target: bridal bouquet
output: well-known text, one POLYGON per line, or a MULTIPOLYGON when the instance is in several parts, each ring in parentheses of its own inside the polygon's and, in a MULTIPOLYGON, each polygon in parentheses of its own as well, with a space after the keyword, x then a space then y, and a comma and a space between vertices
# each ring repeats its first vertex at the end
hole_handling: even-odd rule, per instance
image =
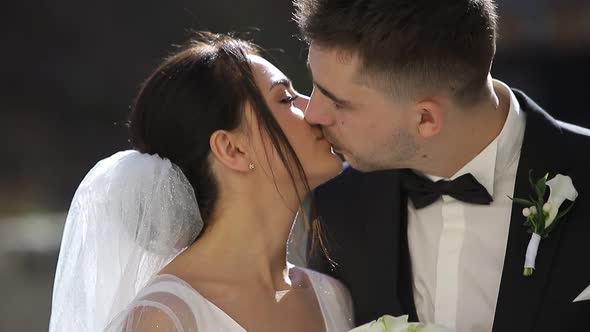
POLYGON ((392 317, 394 316, 385 315, 377 320, 358 327, 348 332, 451 332, 449 330, 437 325, 418 323, 412 323, 408 322, 408 316, 392 317))

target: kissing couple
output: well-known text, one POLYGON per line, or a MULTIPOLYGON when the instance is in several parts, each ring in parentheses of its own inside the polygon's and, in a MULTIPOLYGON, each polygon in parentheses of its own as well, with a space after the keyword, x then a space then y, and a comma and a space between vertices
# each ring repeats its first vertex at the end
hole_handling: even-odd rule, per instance
POLYGON ((496 4, 491 0, 436 1, 380 0, 295 0, 295 18, 309 47, 308 62, 314 85, 310 99, 296 91, 288 77, 260 55, 255 44, 229 36, 203 32, 156 68, 142 86, 129 116, 129 134, 133 150, 119 152, 99 162, 85 177, 74 196, 66 222, 55 280, 49 331, 347 331, 385 315, 408 315, 410 320, 439 325, 454 331, 537 331, 582 330, 590 310, 590 251, 586 240, 590 233, 589 213, 583 209, 590 201, 584 190, 589 181, 590 130, 556 120, 523 93, 490 76, 497 38, 496 4), (307 244, 307 266, 292 266, 286 258, 287 244, 296 215, 311 192, 311 213, 304 216, 308 232, 299 239, 307 244))

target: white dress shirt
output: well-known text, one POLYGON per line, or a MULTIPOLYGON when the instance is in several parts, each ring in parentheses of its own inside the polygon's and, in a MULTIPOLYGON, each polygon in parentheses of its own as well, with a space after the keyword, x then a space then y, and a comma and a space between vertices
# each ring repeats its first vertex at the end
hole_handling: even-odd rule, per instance
MULTIPOLYGON (((418 211, 408 201, 408 237, 413 277, 413 291, 418 316, 421 322, 437 323, 460 332, 492 331, 498 293, 503 267, 510 220, 512 203, 509 198, 513 193, 525 126, 525 115, 520 110, 519 104, 511 90, 502 82, 494 80, 494 88, 499 95, 510 98, 510 108, 503 128, 498 136, 481 152, 449 179, 453 179, 470 172, 487 190, 494 200, 490 205, 476 205, 459 201, 449 196, 444 195, 434 203, 418 211)), ((435 181, 442 178, 425 175, 435 181)))

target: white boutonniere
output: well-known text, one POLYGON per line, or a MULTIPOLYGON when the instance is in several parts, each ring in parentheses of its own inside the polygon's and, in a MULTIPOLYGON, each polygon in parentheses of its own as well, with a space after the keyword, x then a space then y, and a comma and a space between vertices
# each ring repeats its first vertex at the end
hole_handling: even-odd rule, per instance
POLYGON ((412 323, 408 322, 408 316, 406 315, 398 317, 394 317, 389 315, 385 315, 375 321, 365 324, 354 329, 348 332, 449 332, 449 330, 437 325, 418 323, 412 323))
POLYGON ((536 197, 531 196, 527 199, 511 197, 512 201, 527 206, 523 209, 522 213, 526 219, 524 226, 528 228, 528 232, 532 234, 527 249, 523 274, 525 276, 531 276, 535 268, 535 261, 540 241, 542 237, 547 237, 551 231, 555 228, 561 218, 571 209, 578 194, 570 177, 558 174, 548 181, 548 173, 534 184, 531 177, 532 170, 529 174, 529 181, 535 193, 536 197), (561 213, 559 209, 566 199, 572 202, 561 213), (549 198, 545 200, 547 188, 549 186, 549 198))

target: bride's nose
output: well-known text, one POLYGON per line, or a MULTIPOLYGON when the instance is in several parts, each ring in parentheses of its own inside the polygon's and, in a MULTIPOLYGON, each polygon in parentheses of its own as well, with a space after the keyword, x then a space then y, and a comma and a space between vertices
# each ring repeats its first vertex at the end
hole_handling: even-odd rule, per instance
POLYGON ((298 98, 294 101, 296 107, 303 111, 306 109, 310 99, 309 98, 308 96, 301 94, 299 94, 298 98))

